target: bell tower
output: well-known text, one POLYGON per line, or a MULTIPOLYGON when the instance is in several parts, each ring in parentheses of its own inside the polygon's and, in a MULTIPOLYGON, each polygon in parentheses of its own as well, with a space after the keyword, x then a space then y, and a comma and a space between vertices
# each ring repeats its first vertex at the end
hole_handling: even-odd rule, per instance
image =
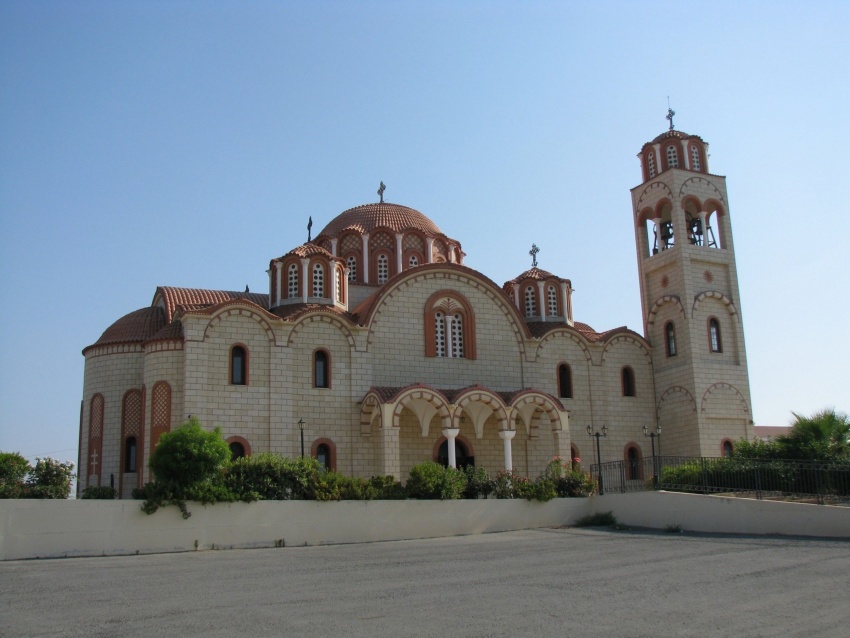
POLYGON ((643 146, 639 154, 643 182, 631 190, 645 336, 652 345, 657 418, 663 433, 663 455, 719 456, 731 449, 731 444, 742 437, 749 440, 753 437, 750 392, 734 247, 725 177, 709 173, 708 146, 700 137, 674 130, 672 110, 668 110, 669 129, 643 146))

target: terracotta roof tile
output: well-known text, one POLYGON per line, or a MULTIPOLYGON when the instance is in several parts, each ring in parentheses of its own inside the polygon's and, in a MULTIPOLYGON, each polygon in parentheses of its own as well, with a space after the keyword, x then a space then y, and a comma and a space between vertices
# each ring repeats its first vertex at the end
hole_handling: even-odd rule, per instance
POLYGON ((324 304, 312 304, 296 303, 278 306, 272 309, 271 313, 280 318, 289 321, 295 321, 305 314, 312 312, 323 312, 336 315, 344 318, 349 322, 356 325, 357 322, 351 313, 345 311, 334 305, 324 304))
POLYGON ((119 319, 106 329, 98 340, 89 347, 119 343, 143 342, 152 337, 166 325, 165 313, 161 307, 147 307, 132 312, 119 319))
POLYGON ((178 321, 174 321, 164 327, 145 342, 161 341, 177 339, 182 340, 183 338, 182 322, 178 321))
POLYGON ((171 322, 178 307, 182 306, 184 310, 197 310, 224 302, 237 299, 246 299, 263 308, 268 308, 269 302, 268 295, 259 293, 181 288, 161 286, 157 288, 154 300, 155 304, 159 298, 164 306, 167 322, 171 322))
POLYGON ((549 272, 536 267, 534 267, 524 272, 513 279, 507 282, 503 285, 503 289, 507 289, 510 284, 516 284, 528 279, 537 280, 555 279, 559 281, 570 283, 569 279, 561 278, 549 272))
POLYGON ((278 259, 281 259, 293 255, 303 258, 319 255, 331 259, 338 259, 325 249, 311 242, 302 245, 291 250, 278 259))
POLYGON ((435 236, 443 234, 434 222, 420 212, 405 206, 389 203, 373 203, 359 206, 346 210, 331 221, 321 232, 318 236, 339 237, 345 230, 354 230, 360 233, 366 233, 378 227, 385 227, 397 232, 411 229, 420 231, 429 236, 435 236))

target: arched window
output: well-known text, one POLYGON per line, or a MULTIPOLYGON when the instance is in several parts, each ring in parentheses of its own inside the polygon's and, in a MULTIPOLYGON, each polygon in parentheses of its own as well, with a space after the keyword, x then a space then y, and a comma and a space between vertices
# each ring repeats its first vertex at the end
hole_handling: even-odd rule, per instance
POLYGON ((732 456, 733 449, 733 445, 731 441, 727 439, 722 442, 721 451, 723 457, 727 458, 732 456))
POLYGON ((234 461, 238 459, 246 456, 245 448, 243 444, 237 441, 234 441, 229 444, 231 455, 231 461, 234 461))
POLYGON ((692 170, 697 171, 701 170, 700 156, 699 149, 696 145, 691 145, 691 166, 692 170))
POLYGON ((528 285, 525 290, 525 313, 526 317, 532 317, 537 315, 536 302, 536 298, 534 288, 528 285))
POLYGON ((124 473, 136 473, 137 469, 137 439, 133 436, 125 438, 124 449, 124 473))
POLYGON ((669 168, 678 168, 678 156, 676 147, 673 145, 668 146, 666 151, 667 157, 667 163, 669 168))
POLYGON ((319 298, 324 297, 324 269, 322 265, 317 263, 313 267, 312 297, 319 298))
POLYGON ((475 359, 475 332, 474 317, 471 307, 465 298, 453 291, 442 291, 433 294, 426 303, 424 320, 425 336, 425 355, 429 357, 464 358, 475 359))
POLYGON ((382 253, 378 256, 377 261, 378 279, 378 283, 381 284, 385 283, 389 277, 389 260, 387 255, 382 253))
POLYGON ((330 448, 327 444, 323 443, 317 446, 316 454, 316 458, 319 463, 324 469, 329 470, 331 469, 331 457, 330 448))
POLYGON ((287 297, 291 299, 299 296, 298 268, 297 264, 291 263, 288 269, 288 278, 287 297))
POLYGON ((634 445, 629 445, 626 450, 627 472, 628 480, 641 480, 641 458, 639 449, 634 445))
POLYGON ((627 366, 622 368, 621 376, 622 382, 622 390, 623 396, 630 397, 635 397, 636 395, 634 372, 631 367, 627 366))
POLYGON ((718 320, 712 317, 709 321, 709 337, 710 351, 713 353, 722 353, 722 346, 720 328, 718 320))
POLYGON ((569 365, 565 364, 561 364, 558 368, 558 382, 559 398, 572 398, 573 396, 571 373, 571 369, 569 365))
POLYGON ((357 278, 357 261, 355 256, 349 256, 346 261, 346 265, 349 269, 348 278, 349 283, 355 283, 357 278))
POLYGON ((558 314, 557 292, 555 286, 550 285, 547 290, 548 306, 548 312, 549 316, 557 316, 558 314))
POLYGON ((648 172, 649 178, 654 178, 656 175, 656 166, 655 162, 654 151, 650 151, 647 155, 647 162, 648 172))
POLYGON ((329 357, 327 352, 323 350, 317 350, 314 354, 314 387, 319 388, 330 388, 329 367, 329 357))
POLYGON ((234 346, 231 350, 231 377, 230 381, 232 385, 247 385, 247 353, 244 347, 240 346, 234 346))
POLYGON ((672 321, 665 324, 665 337, 666 353, 667 357, 671 357, 676 356, 676 342, 675 327, 672 321))

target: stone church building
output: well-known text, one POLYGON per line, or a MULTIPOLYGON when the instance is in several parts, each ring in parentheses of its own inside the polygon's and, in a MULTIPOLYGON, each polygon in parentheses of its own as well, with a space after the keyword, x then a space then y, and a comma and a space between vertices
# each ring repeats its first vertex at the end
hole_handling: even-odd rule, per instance
POLYGON ((740 437, 752 438, 749 386, 735 259, 725 178, 709 173, 707 145, 700 137, 674 130, 670 128, 640 149, 641 183, 631 191, 643 316, 643 335, 623 327, 600 332, 574 319, 571 280, 536 266, 500 285, 465 265, 461 241, 445 235, 434 221, 415 209, 383 201, 383 183, 379 202, 357 206, 332 218, 316 237, 270 260, 266 293, 158 287, 150 304, 119 319, 85 350, 84 390, 81 410, 78 489, 112 482, 123 498, 150 478, 147 461, 161 436, 193 415, 206 427, 221 426, 235 456, 269 451, 297 457, 303 450, 329 467, 350 475, 392 474, 404 480, 410 467, 425 460, 484 466, 492 473, 507 467, 535 477, 553 456, 584 457, 585 468, 595 459, 595 441, 586 431, 608 433, 600 439, 603 461, 641 458, 650 454, 650 433, 660 426, 663 454, 720 456, 740 437))

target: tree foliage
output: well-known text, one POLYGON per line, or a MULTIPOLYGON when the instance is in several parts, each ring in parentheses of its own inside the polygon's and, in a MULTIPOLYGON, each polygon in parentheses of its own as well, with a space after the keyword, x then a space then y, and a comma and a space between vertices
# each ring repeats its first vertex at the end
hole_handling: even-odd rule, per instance
POLYGON ((231 453, 227 442, 222 438, 221 431, 218 427, 211 431, 203 429, 196 417, 191 417, 188 421, 173 431, 162 435, 156 448, 150 457, 149 466, 157 482, 166 484, 175 489, 187 489, 201 483, 213 483, 230 463, 231 453))
POLYGON ((36 459, 36 465, 32 466, 20 453, 0 453, 0 498, 27 498, 50 499, 66 499, 70 494, 74 465, 70 462, 62 462, 48 457, 36 459))
POLYGON ((850 460, 850 419, 846 413, 837 412, 833 407, 819 411, 809 417, 793 413, 795 420, 788 434, 778 436, 769 441, 755 440, 751 442, 742 440, 735 444, 733 451, 733 458, 805 460, 827 461, 850 460))

